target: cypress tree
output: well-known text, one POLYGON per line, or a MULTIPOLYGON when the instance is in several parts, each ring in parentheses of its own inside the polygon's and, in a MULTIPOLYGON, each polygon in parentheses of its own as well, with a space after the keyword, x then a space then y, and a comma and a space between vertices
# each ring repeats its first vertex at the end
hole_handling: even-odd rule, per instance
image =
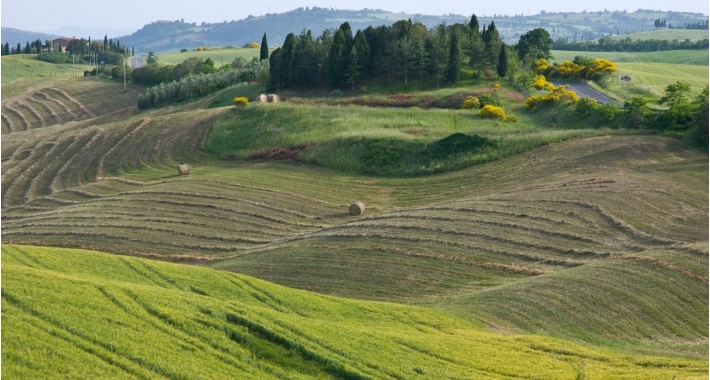
POLYGON ((343 83, 343 69, 345 58, 346 41, 345 34, 341 28, 335 33, 328 57, 328 62, 327 79, 330 84, 335 87, 340 87, 343 83))
POLYGON ((505 45, 506 44, 502 44, 500 51, 500 54, 498 60, 498 64, 496 68, 496 70, 500 78, 504 78, 507 74, 508 70, 508 68, 507 49, 505 45))
POLYGON ((108 44, 108 39, 106 34, 104 39, 103 46, 104 44, 103 49, 104 51, 105 49, 108 44))
POLYGON ((15 52, 15 54, 21 54, 22 52, 21 44, 18 42, 15 52))
POLYGON ((450 44, 449 55, 449 59, 447 71, 447 80, 454 84, 458 82, 460 75, 459 41, 458 31, 455 27, 452 32, 450 44))
POLYGON ((368 42, 366 38, 365 33, 360 30, 358 30, 354 38, 354 46, 357 50, 358 56, 358 64, 360 67, 360 74, 367 72, 370 66, 370 56, 371 50, 368 42))
POLYGON ((4 47, 4 55, 9 55, 10 53, 9 41, 8 43, 7 41, 4 47))
POLYGON ((469 23, 469 26, 473 33, 480 33, 479 27, 479 23, 476 15, 474 14, 473 14, 469 23))
POLYGON ((295 64, 294 60, 298 42, 298 40, 293 33, 289 33, 286 38, 282 48, 280 67, 282 81, 285 87, 289 87, 295 84, 294 77, 294 70, 295 64))
POLYGON ((29 43, 30 42, 26 42, 25 50, 25 54, 31 54, 31 47, 29 43))
POLYGON ((314 85, 318 70, 318 54, 310 30, 306 33, 302 32, 298 39, 299 39, 294 58, 295 65, 294 70, 294 78, 295 84, 299 87, 314 85))
POLYGON ((271 54, 269 60, 270 66, 270 84, 269 88, 272 90, 280 88, 282 86, 281 69, 281 57, 282 49, 277 47, 271 54))
POLYGON ((262 38, 260 52, 260 60, 264 60, 269 58, 268 44, 266 34, 265 32, 262 38))
POLYGON ((351 90, 355 91, 354 90, 354 83, 360 79, 361 75, 361 68, 358 64, 358 56, 357 47, 353 46, 348 57, 346 72, 345 70, 346 83, 351 84, 351 90))

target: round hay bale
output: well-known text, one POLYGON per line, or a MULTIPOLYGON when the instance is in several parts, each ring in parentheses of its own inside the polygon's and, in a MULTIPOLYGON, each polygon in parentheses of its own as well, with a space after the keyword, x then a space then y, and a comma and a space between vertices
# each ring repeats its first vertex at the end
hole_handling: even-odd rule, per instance
POLYGON ((268 100, 268 98, 266 94, 261 94, 257 96, 256 101, 259 102, 266 103, 268 100))
POLYGON ((280 98, 278 95, 274 94, 270 94, 267 96, 268 102, 275 103, 276 103, 280 102, 280 98))
POLYGON ((353 215, 359 215, 363 213, 365 209, 365 206, 363 202, 357 201, 350 205, 349 210, 350 214, 353 215))
POLYGON ((190 173, 190 169, 188 164, 181 164, 183 165, 178 165, 177 171, 178 169, 178 175, 189 175, 190 173))

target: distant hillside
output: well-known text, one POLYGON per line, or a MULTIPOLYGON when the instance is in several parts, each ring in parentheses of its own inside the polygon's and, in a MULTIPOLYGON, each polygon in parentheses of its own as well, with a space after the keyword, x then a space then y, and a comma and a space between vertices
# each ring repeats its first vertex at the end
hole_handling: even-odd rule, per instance
MULTIPOLYGON (((193 48, 200 45, 217 46, 239 46, 252 41, 259 42, 265 31, 271 47, 280 45, 289 32, 299 33, 302 29, 311 30, 314 35, 319 35, 325 29, 338 27, 344 21, 350 22, 353 31, 371 26, 394 23, 398 20, 420 21, 431 28, 444 21, 448 24, 467 22, 471 15, 456 15, 452 14, 439 16, 415 14, 393 13, 381 10, 337 10, 314 7, 297 9, 284 13, 272 14, 256 17, 250 16, 242 20, 210 24, 202 24, 167 21, 149 24, 133 34, 121 40, 129 46, 135 46, 137 52, 177 50, 183 48, 193 48)), ((532 29, 542 27, 548 31, 553 39, 564 38, 575 40, 597 39, 610 34, 631 34, 654 29, 654 20, 659 19, 665 20, 671 25, 693 24, 708 19, 702 14, 640 10, 632 13, 606 11, 577 13, 565 13, 543 12, 537 15, 477 15, 481 25, 495 23, 505 43, 516 43, 519 37, 532 29)))
MULTIPOLYGON (((2 27, 0 33, 1 31, 1 40, 2 44, 8 43, 12 46, 14 46, 19 42, 24 47, 25 43, 29 41, 35 41, 39 39, 44 42, 44 41, 52 38, 51 34, 40 33, 22 30, 17 29, 13 28, 2 27)), ((53 38, 57 38, 56 34, 53 38)))

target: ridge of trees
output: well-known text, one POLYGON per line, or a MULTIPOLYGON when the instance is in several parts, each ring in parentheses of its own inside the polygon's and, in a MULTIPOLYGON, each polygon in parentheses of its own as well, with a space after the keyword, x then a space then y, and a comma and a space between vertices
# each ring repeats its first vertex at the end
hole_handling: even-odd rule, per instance
POLYGON ((674 50, 708 49, 710 40, 706 39, 695 41, 691 41, 687 39, 683 41, 673 40, 673 41, 653 39, 643 40, 633 40, 629 37, 622 39, 614 39, 607 36, 595 41, 591 40, 575 42, 571 43, 564 39, 558 39, 552 46, 552 50, 591 51, 622 52, 644 52, 674 50))

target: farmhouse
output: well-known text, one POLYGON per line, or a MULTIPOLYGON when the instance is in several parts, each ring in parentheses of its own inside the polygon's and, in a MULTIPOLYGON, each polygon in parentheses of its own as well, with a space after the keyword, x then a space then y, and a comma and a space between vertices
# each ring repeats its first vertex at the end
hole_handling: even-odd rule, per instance
POLYGON ((57 51, 61 53, 65 53, 67 47, 71 41, 75 40, 75 38, 64 37, 60 37, 51 41, 51 51, 57 51))

